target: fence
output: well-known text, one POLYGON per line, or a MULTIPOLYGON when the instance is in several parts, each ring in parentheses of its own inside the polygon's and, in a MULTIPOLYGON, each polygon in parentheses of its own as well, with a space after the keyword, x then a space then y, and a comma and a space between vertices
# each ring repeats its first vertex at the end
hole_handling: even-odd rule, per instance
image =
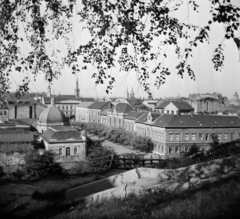
POLYGON ((131 158, 123 156, 124 157, 115 157, 113 158, 113 162, 114 168, 125 169, 130 169, 140 167, 155 167, 161 163, 165 161, 164 160, 160 158, 152 158, 152 156, 149 157, 151 158, 141 157, 131 158))

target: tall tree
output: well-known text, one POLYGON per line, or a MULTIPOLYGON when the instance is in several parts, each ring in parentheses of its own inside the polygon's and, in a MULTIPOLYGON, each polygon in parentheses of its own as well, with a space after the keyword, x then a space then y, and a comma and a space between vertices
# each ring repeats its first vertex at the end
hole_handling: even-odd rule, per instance
MULTIPOLYGON (((239 49, 238 37, 234 35, 239 26, 240 9, 228 0, 204 0, 210 4, 209 12, 211 16, 208 22, 202 27, 190 22, 190 13, 200 13, 199 1, 193 0, 84 0, 1 0, 0 5, 0 96, 2 97, 10 88, 10 76, 13 71, 26 71, 36 76, 42 72, 45 76, 46 80, 51 81, 58 78, 61 73, 61 69, 66 65, 70 67, 74 73, 87 69, 89 64, 94 65, 96 70, 93 74, 96 84, 107 82, 107 94, 113 87, 116 77, 107 73, 109 69, 119 65, 121 70, 126 71, 135 70, 138 74, 139 80, 146 92, 151 93, 148 81, 150 74, 156 74, 155 86, 160 87, 165 81, 170 72, 169 68, 163 63, 167 56, 167 47, 174 47, 178 60, 176 64, 177 74, 183 77, 185 73, 195 80, 195 75, 189 60, 196 48, 202 43, 208 43, 210 30, 214 23, 221 23, 224 30, 224 39, 215 49, 212 60, 214 67, 218 72, 222 69, 224 59, 223 46, 224 40, 234 40, 239 49), (71 40, 74 26, 85 28, 90 35, 89 41, 78 46, 73 45, 71 40), (186 7, 186 18, 182 21, 175 16, 182 7, 186 7), (65 45, 67 49, 66 55, 58 44, 65 45), (155 68, 148 68, 149 63, 155 63, 155 68), (180 40, 186 40, 185 44, 182 48, 180 40), (79 66, 79 56, 83 61, 83 65, 79 66)), ((28 91, 29 78, 27 75, 17 90, 17 95, 28 91)))

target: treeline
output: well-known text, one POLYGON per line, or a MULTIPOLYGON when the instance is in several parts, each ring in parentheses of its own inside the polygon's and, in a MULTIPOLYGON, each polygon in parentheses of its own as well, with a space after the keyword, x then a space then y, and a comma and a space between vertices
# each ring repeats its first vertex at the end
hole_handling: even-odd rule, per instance
POLYGON ((120 128, 106 127, 105 125, 97 123, 79 123, 78 126, 81 130, 85 130, 90 133, 93 134, 97 135, 102 138, 111 141, 115 143, 118 143, 125 146, 128 146, 134 149, 139 151, 149 153, 147 152, 152 152, 153 148, 153 144, 150 138, 137 135, 136 133, 125 131, 124 129, 120 128))

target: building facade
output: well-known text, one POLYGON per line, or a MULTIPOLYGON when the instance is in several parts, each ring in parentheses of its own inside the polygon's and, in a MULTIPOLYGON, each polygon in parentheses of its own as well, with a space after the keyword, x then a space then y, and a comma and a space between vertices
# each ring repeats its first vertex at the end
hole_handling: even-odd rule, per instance
POLYGON ((90 121, 89 114, 89 106, 90 106, 94 103, 92 102, 83 102, 81 103, 76 106, 75 121, 78 122, 88 122, 90 121))
POLYGON ((80 160, 84 160, 86 157, 87 150, 86 145, 86 136, 81 135, 76 129, 69 127, 55 126, 57 127, 51 127, 46 131, 43 133, 42 137, 45 147, 46 150, 50 150, 54 152, 59 157, 57 158, 61 161, 63 159, 80 160))
POLYGON ((220 142, 223 143, 227 142, 232 141, 240 137, 240 118, 236 116, 229 116, 207 115, 168 115, 164 114, 159 117, 152 125, 151 137, 154 144, 154 152, 160 155, 164 158, 168 158, 179 157, 181 153, 188 151, 190 147, 194 144, 201 148, 206 149, 210 148, 211 138, 211 133, 216 133, 220 142))
POLYGON ((101 121, 101 114, 103 111, 107 109, 111 109, 113 105, 112 104, 111 102, 105 102, 98 101, 94 102, 90 107, 89 105, 89 122, 91 122, 100 123, 101 121))
POLYGON ((114 106, 111 110, 107 112, 107 116, 109 120, 109 126, 117 128, 124 128, 124 119, 129 113, 129 112, 133 111, 133 107, 130 104, 126 103, 118 103, 118 104, 114 106))

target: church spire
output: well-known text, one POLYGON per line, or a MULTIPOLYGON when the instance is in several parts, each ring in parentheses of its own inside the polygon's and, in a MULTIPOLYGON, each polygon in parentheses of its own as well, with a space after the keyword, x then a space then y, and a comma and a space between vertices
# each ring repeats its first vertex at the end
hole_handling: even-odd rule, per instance
POLYGON ((74 92, 75 90, 75 95, 76 97, 80 97, 80 91, 78 81, 78 77, 76 77, 76 86, 74 92))

